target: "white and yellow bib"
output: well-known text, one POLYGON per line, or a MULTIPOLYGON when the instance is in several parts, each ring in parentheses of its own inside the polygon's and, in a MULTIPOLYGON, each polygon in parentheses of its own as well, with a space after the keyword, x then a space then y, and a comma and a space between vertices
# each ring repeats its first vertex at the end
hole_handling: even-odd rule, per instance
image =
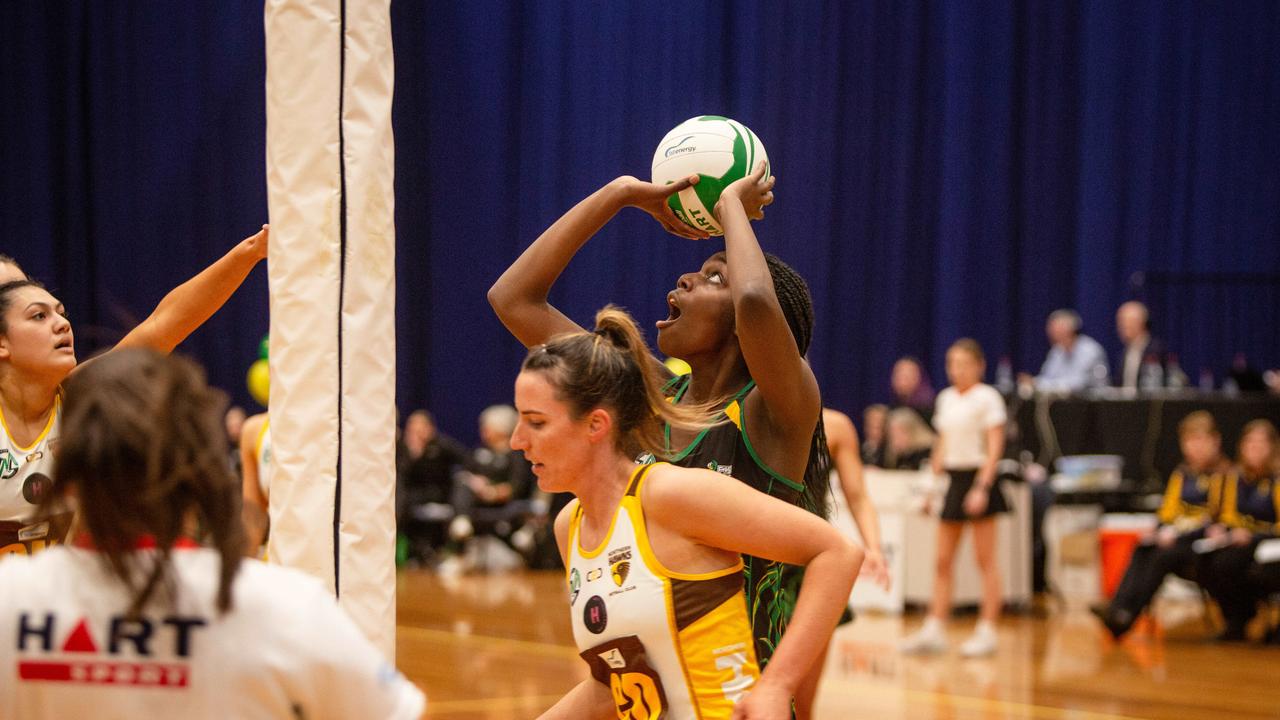
POLYGON ((0 436, 0 555, 16 552, 27 553, 42 548, 47 542, 50 532, 49 522, 32 522, 41 497, 53 488, 53 451, 58 439, 61 415, 61 397, 58 396, 47 423, 35 440, 29 446, 21 446, 13 439, 1 411, 0 422, 4 432, 0 436))
POLYGON ((574 639, 594 678, 610 687, 621 720, 707 720, 731 717, 734 706, 760 677, 744 595, 742 563, 708 574, 686 574, 669 571, 656 559, 647 537, 639 493, 644 477, 655 465, 637 466, 607 535, 599 547, 589 550, 580 547, 581 506, 574 506, 570 527, 567 575, 574 639))

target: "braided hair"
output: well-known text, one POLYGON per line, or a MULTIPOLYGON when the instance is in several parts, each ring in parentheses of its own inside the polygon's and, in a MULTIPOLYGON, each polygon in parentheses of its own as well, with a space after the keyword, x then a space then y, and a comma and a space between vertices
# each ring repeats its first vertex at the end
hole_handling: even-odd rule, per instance
MULTIPOLYGON (((807 284, 801 275, 778 257, 770 253, 764 254, 780 306, 801 355, 806 355, 810 347, 815 319, 812 299, 807 284)), ((831 460, 821 413, 819 414, 813 435, 807 464, 803 479, 804 489, 801 495, 801 506, 825 518, 830 514, 830 476, 831 460)))

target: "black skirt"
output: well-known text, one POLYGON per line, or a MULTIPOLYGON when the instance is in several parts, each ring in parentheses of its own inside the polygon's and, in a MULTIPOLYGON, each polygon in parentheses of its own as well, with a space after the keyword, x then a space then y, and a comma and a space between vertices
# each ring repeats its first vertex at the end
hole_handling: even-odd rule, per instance
POLYGON ((950 479, 941 515, 941 520, 960 522, 980 519, 1007 512, 1008 506, 1001 488, 1001 483, 998 477, 990 488, 989 500, 985 511, 980 516, 971 516, 966 513, 964 507, 964 498, 974 484, 978 470, 947 470, 950 479))

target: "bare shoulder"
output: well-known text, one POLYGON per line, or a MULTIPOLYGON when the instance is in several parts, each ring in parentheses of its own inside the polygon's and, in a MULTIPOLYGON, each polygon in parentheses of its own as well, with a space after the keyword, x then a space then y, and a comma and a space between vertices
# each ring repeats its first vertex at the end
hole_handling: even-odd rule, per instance
POLYGON ((677 513, 699 505, 708 499, 749 487, 737 480, 708 469, 679 467, 665 463, 658 463, 650 470, 641 489, 641 499, 649 513, 677 513))
POLYGON ((553 528, 557 543, 563 556, 567 544, 570 525, 573 516, 579 505, 578 499, 574 498, 561 510, 555 519, 553 528))
POLYGON ((840 441, 848 441, 856 438, 856 430, 850 418, 840 411, 825 407, 822 412, 824 425, 829 444, 834 444, 840 441))

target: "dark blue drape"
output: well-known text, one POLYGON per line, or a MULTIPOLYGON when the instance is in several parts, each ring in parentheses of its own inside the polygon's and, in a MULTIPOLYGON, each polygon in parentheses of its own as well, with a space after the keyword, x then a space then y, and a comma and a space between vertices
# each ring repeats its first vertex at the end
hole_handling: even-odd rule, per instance
MULTIPOLYGON (((886 395, 888 368, 902 353, 921 356, 940 385, 944 347, 967 334, 1020 369, 1035 370, 1046 351, 1043 320, 1054 307, 1076 306, 1088 332, 1114 352, 1113 309, 1132 294, 1133 274, 1192 278, 1189 285, 1137 290, 1153 304, 1155 331, 1179 352, 1190 375, 1207 366, 1220 372, 1239 351, 1257 365, 1280 365, 1280 309, 1267 278, 1280 272, 1280 6, 1272 2, 769 3, 399 2, 395 3, 400 406, 433 408, 447 429, 469 438, 479 408, 507 398, 522 351, 490 313, 483 292, 520 250, 569 206, 617 174, 647 175, 653 147, 667 129, 693 114, 722 113, 747 123, 765 141, 779 179, 777 202, 756 229, 765 246, 796 266, 811 282, 819 321, 811 355, 829 404, 851 411, 886 395), (1208 291, 1194 283, 1201 273, 1252 273, 1255 280, 1208 291)), ((73 310, 82 342, 107 341, 151 307, 167 289, 257 226, 264 216, 261 2, 180 3, 9 3, 0 8, 0 246, 57 289, 73 310)), ((718 246, 671 238, 636 211, 626 211, 582 251, 556 288, 554 301, 581 323, 609 300, 627 306, 648 326, 665 312, 665 290, 718 246)), ((218 382, 243 396, 243 374, 266 327, 265 274, 259 270, 247 288, 188 344, 218 382)))

